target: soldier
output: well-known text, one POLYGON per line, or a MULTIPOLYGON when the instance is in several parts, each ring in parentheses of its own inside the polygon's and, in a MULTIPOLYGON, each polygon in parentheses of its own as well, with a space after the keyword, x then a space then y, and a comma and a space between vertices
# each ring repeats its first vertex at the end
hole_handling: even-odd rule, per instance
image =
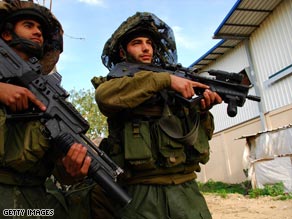
MULTIPOLYGON (((65 198, 60 191, 51 188, 51 186, 46 189, 45 184, 47 177, 54 173, 57 180, 74 183, 78 180, 82 180, 87 174, 91 160, 86 154, 86 148, 79 144, 74 143, 66 155, 62 155, 60 150, 50 143, 48 139, 43 135, 41 123, 37 119, 14 121, 7 121, 5 112, 10 111, 16 113, 25 110, 30 110, 29 106, 33 104, 42 111, 46 111, 46 106, 37 99, 35 95, 26 88, 8 83, 0 82, 0 191, 1 195, 0 208, 1 215, 6 216, 7 209, 30 209, 33 214, 41 214, 44 216, 54 216, 54 218, 69 218, 70 214, 70 206, 67 206, 65 198), (44 210, 49 208, 49 212, 44 210)), ((23 60, 28 61, 33 57, 39 58, 42 68, 42 73, 47 74, 51 72, 58 60, 59 56, 63 48, 63 43, 62 39, 63 31, 60 23, 47 8, 33 3, 33 1, 0 1, 0 31, 2 40, 14 50, 23 60)), ((22 216, 29 218, 28 212, 23 212, 22 216)), ((78 218, 75 213, 72 218, 78 218)), ((82 218, 87 218, 84 214, 82 218)), ((74 208, 79 209, 75 205, 74 208)))
MULTIPOLYGON (((106 78, 93 77, 92 82, 96 89, 96 101, 101 112, 107 117, 109 132, 108 138, 103 140, 101 147, 125 170, 125 174, 119 180, 133 199, 131 203, 124 208, 117 210, 113 208, 113 213, 111 217, 116 218, 138 219, 142 218, 153 219, 161 218, 184 219, 209 219, 211 216, 204 198, 199 191, 196 181, 196 172, 200 171, 200 163, 205 164, 209 158, 209 140, 211 139, 214 129, 213 117, 209 110, 213 105, 223 102, 221 98, 217 93, 210 91, 206 85, 175 76, 163 71, 158 73, 153 71, 141 70, 135 64, 163 66, 177 63, 176 46, 173 33, 170 27, 152 13, 138 12, 122 23, 105 44, 102 56, 103 63, 110 71, 106 78), (195 94, 194 88, 204 88, 203 98, 196 106, 186 107, 179 102, 172 93, 176 92, 189 99, 195 94)), ((92 198, 93 209, 95 203, 101 203, 98 189, 95 189, 92 198)), ((96 215, 99 209, 111 209, 111 207, 97 208, 96 215)))

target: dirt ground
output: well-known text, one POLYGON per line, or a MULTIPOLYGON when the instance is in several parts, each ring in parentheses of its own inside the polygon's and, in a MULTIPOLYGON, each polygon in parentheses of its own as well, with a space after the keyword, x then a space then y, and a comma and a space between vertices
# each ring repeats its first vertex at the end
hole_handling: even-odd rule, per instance
POLYGON ((209 194, 203 194, 206 200, 209 208, 214 219, 275 219, 292 219, 292 200, 287 200, 283 201, 279 200, 275 200, 275 198, 269 197, 262 197, 255 199, 251 199, 238 194, 229 194, 225 199, 217 195, 209 194))

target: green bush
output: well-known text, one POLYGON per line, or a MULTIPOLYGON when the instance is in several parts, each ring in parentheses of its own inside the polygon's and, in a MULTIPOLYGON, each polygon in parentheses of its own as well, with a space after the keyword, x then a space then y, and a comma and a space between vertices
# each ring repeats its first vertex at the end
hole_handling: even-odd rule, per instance
POLYGON ((290 193, 285 193, 284 190, 284 186, 282 182, 280 182, 275 184, 269 185, 265 185, 264 188, 260 189, 260 188, 253 189, 249 191, 249 196, 252 198, 256 198, 260 196, 269 196, 276 197, 281 200, 283 200, 292 199, 292 194, 290 193))
POLYGON ((268 196, 277 197, 277 199, 283 200, 292 199, 292 193, 285 193, 284 191, 284 187, 283 183, 278 183, 271 185, 265 185, 263 189, 258 188, 254 189, 252 189, 250 181, 246 181, 242 183, 236 184, 229 184, 221 182, 216 182, 212 180, 207 181, 209 182, 204 183, 198 182, 199 188, 203 193, 213 193, 218 195, 222 197, 222 198, 226 198, 228 194, 237 193, 243 195, 247 195, 251 198, 256 198, 260 196, 268 196))
POLYGON ((198 183, 200 190, 205 193, 215 193, 223 197, 226 197, 228 193, 233 193, 246 194, 246 192, 248 184, 247 182, 236 184, 229 184, 221 182, 216 182, 212 180, 207 181, 209 182, 203 183, 198 183))

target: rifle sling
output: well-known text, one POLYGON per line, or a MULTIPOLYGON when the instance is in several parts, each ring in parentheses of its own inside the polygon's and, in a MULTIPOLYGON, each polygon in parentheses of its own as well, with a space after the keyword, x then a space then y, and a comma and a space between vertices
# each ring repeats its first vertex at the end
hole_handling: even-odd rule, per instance
POLYGON ((158 124, 162 131, 170 137, 178 141, 183 144, 188 145, 194 145, 196 141, 198 136, 199 122, 199 118, 198 118, 194 121, 194 125, 193 127, 188 133, 184 134, 177 128, 178 126, 178 121, 176 117, 172 114, 171 115, 170 110, 168 106, 166 105, 164 109, 164 115, 159 119, 158 124))

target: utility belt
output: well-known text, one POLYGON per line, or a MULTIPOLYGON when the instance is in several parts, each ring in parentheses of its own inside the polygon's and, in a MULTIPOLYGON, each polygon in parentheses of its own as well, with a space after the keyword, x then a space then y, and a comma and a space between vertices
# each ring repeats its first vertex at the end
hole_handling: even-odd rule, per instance
MULTIPOLYGON (((171 173, 165 169, 158 169, 154 170, 151 174, 147 174, 147 171, 140 171, 133 174, 133 172, 131 176, 132 177, 125 179, 124 183, 128 185, 131 184, 145 184, 150 185, 148 184, 163 185, 168 185, 179 184, 187 182, 193 180, 197 178, 197 176, 194 170, 195 169, 191 167, 192 171, 187 171, 171 173)), ((173 172, 175 171, 172 167, 173 172)))
POLYGON ((32 176, 26 173, 19 173, 15 171, 5 168, 1 167, 0 170, 0 183, 4 184, 22 186, 36 186, 43 185, 45 181, 45 180, 46 179, 35 176, 32 176))
POLYGON ((162 117, 163 113, 163 107, 161 106, 155 105, 157 106, 146 107, 148 108, 142 107, 137 107, 131 112, 131 116, 137 117, 141 116, 140 117, 156 118, 155 119, 162 117))

